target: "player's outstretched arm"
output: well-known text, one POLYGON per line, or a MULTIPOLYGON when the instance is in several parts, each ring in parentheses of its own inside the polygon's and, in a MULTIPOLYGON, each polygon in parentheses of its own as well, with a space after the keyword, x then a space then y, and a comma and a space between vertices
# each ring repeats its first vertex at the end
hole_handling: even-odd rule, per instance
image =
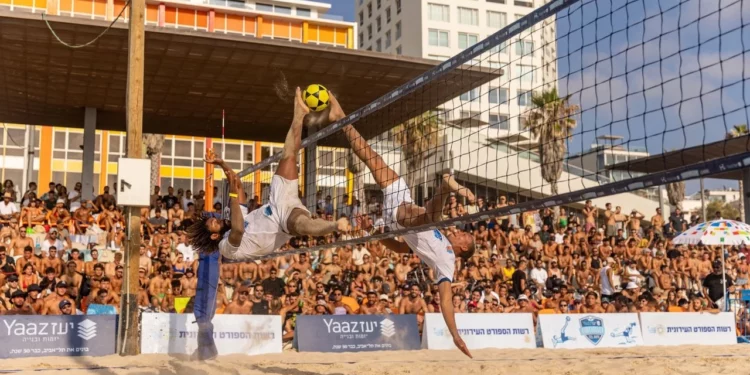
POLYGON ((438 285, 440 296, 441 311, 445 322, 457 348, 470 358, 473 358, 468 348, 458 333, 454 310, 452 302, 453 298, 453 295, 451 287, 451 282, 447 280, 443 280, 438 285))
POLYGON ((245 202, 246 198, 244 192, 240 179, 237 175, 226 162, 216 156, 212 149, 208 149, 204 162, 220 166, 223 170, 228 180, 229 190, 229 196, 230 218, 231 228, 228 240, 231 245, 236 247, 240 245, 242 237, 244 233, 244 217, 240 206, 240 202, 245 202))

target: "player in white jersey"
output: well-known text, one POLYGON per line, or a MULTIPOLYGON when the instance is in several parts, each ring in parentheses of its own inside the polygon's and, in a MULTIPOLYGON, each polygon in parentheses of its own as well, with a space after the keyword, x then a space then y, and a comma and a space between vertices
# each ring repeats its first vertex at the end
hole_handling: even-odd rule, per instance
POLYGON ((251 212, 239 202, 246 202, 244 190, 240 179, 230 167, 210 150, 206 154, 205 162, 220 166, 226 175, 229 183, 230 213, 229 223, 215 217, 203 217, 188 228, 187 232, 189 240, 193 247, 204 253, 211 253, 218 249, 225 258, 233 260, 245 260, 271 253, 278 249, 294 236, 323 236, 335 231, 345 231, 350 228, 347 218, 342 218, 335 222, 311 218, 310 214, 299 198, 296 156, 300 150, 302 128, 306 116, 311 112, 302 99, 300 90, 298 87, 295 96, 294 119, 286 138, 281 160, 271 181, 269 202, 251 212))
MULTIPOLYGON (((351 124, 344 127, 343 131, 349 142, 353 151, 367 166, 384 195, 383 214, 387 226, 394 230, 442 221, 442 210, 445 203, 452 193, 458 193, 466 196, 473 201, 473 194, 456 182, 450 174, 444 174, 442 183, 435 196, 421 207, 412 202, 408 186, 369 145, 351 124)), ((393 239, 381 241, 385 246, 396 252, 408 253, 410 248, 426 264, 434 270, 440 296, 441 312, 457 347, 470 358, 470 353, 457 330, 452 302, 453 296, 451 286, 454 274, 456 254, 466 260, 474 254, 474 239, 471 234, 460 231, 448 231, 446 235, 436 229, 402 236, 406 244, 393 239)), ((331 94, 329 120, 333 122, 342 119, 345 115, 335 97, 331 94)))

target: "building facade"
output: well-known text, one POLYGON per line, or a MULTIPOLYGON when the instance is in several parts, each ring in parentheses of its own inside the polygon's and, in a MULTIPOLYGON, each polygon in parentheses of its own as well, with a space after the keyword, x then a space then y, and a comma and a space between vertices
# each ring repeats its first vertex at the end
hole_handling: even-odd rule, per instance
MULTIPOLYGON (((358 37, 358 48, 386 53, 441 60, 445 60, 498 31, 510 23, 524 16, 546 2, 541 0, 353 0, 356 5, 356 19, 359 29, 358 37)), ((483 68, 502 69, 503 75, 487 84, 476 88, 443 105, 446 120, 455 123, 471 123, 480 127, 472 130, 492 138, 505 137, 512 134, 525 133, 525 113, 530 107, 531 92, 556 87, 557 77, 555 29, 554 18, 540 22, 522 33, 510 43, 505 43, 482 56, 471 63, 483 68)))
MULTIPOLYGON (((234 0, 170 0, 160 1, 146 0, 146 25, 218 33, 241 35, 250 38, 266 38, 297 43, 315 44, 344 48, 356 48, 356 23, 342 21, 343 17, 327 15, 332 5, 315 1, 293 0, 238 1, 234 0)), ((0 135, 3 148, 0 157, 0 177, 4 180, 12 180, 22 193, 28 183, 25 171, 31 157, 27 151, 34 148, 32 181, 37 182, 43 190, 49 182, 62 183, 70 188, 81 179, 82 162, 83 129, 46 126, 30 126, 4 123, 0 135)), ((244 140, 225 140, 212 138, 166 135, 159 170, 160 187, 165 188, 171 186, 195 192, 206 189, 206 180, 220 181, 225 177, 220 169, 214 170, 205 167, 202 158, 207 147, 225 151, 224 157, 235 170, 242 170, 281 150, 282 144, 244 140)), ((114 20, 120 14, 119 22, 128 22, 129 10, 121 0, 0 0, 0 8, 20 12, 42 13, 86 19, 114 20)), ((96 130, 93 191, 101 192, 105 186, 112 186, 116 180, 118 159, 125 155, 126 137, 124 132, 96 130)), ((318 147, 318 187, 326 194, 342 197, 347 185, 346 169, 342 162, 327 162, 328 160, 345 161, 345 151, 318 147)), ((260 196, 265 184, 269 183, 276 165, 272 165, 245 178, 248 191, 260 196)))

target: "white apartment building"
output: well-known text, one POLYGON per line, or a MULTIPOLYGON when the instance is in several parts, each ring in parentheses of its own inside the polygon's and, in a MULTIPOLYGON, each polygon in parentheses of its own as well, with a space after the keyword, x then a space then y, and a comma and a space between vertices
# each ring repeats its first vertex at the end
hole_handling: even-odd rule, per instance
MULTIPOLYGON (((489 36, 514 21, 524 16, 547 1, 541 0, 354 0, 356 5, 355 19, 358 24, 358 48, 392 54, 440 60, 445 60, 489 36)), ((503 138, 513 134, 523 133, 525 120, 524 113, 529 109, 532 91, 555 87, 557 78, 554 17, 522 32, 512 43, 507 43, 471 62, 484 68, 503 69, 503 77, 475 89, 444 105, 446 119, 452 123, 472 126, 471 133, 480 133, 489 138, 503 138)))

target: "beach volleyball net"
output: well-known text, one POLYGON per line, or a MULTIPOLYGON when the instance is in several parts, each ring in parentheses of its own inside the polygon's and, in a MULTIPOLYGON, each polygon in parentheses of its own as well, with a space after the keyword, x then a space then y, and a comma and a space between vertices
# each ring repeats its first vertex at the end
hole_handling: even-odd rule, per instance
MULTIPOLYGON (((428 57, 444 61, 361 108, 349 108, 346 96, 337 97, 348 117, 317 129, 308 127, 299 156, 300 192, 312 214, 322 217, 368 215, 377 220, 383 197, 370 172, 349 150, 349 143, 340 130, 351 122, 388 166, 406 180, 412 199, 420 205, 435 195, 444 170, 450 170, 458 181, 484 201, 486 209, 478 209, 464 196, 455 197, 464 207, 464 215, 456 217, 447 209, 445 221, 411 229, 364 233, 365 239, 343 237, 333 243, 338 246, 399 235, 406 231, 451 226, 554 207, 580 208, 585 200, 607 197, 634 207, 657 207, 661 186, 711 176, 727 176, 750 165, 747 119, 745 42, 750 11, 742 1, 558 0, 546 3, 526 15, 471 9, 471 3, 430 8, 429 18, 455 20, 483 31, 485 24, 498 30, 493 34, 425 29, 429 51, 451 51, 456 45, 463 51, 453 56, 430 53, 428 57)), ((270 183, 284 145, 262 146, 262 161, 240 172, 248 196, 261 204, 267 202, 270 183)), ((334 245, 323 242, 297 251, 314 251, 334 245)), ((337 82, 319 82, 336 93, 337 82)), ((312 82, 293 82, 289 85, 303 87, 312 82)), ((225 188, 220 190, 226 204, 225 188)), ((364 91, 369 82, 361 82, 364 91)))

